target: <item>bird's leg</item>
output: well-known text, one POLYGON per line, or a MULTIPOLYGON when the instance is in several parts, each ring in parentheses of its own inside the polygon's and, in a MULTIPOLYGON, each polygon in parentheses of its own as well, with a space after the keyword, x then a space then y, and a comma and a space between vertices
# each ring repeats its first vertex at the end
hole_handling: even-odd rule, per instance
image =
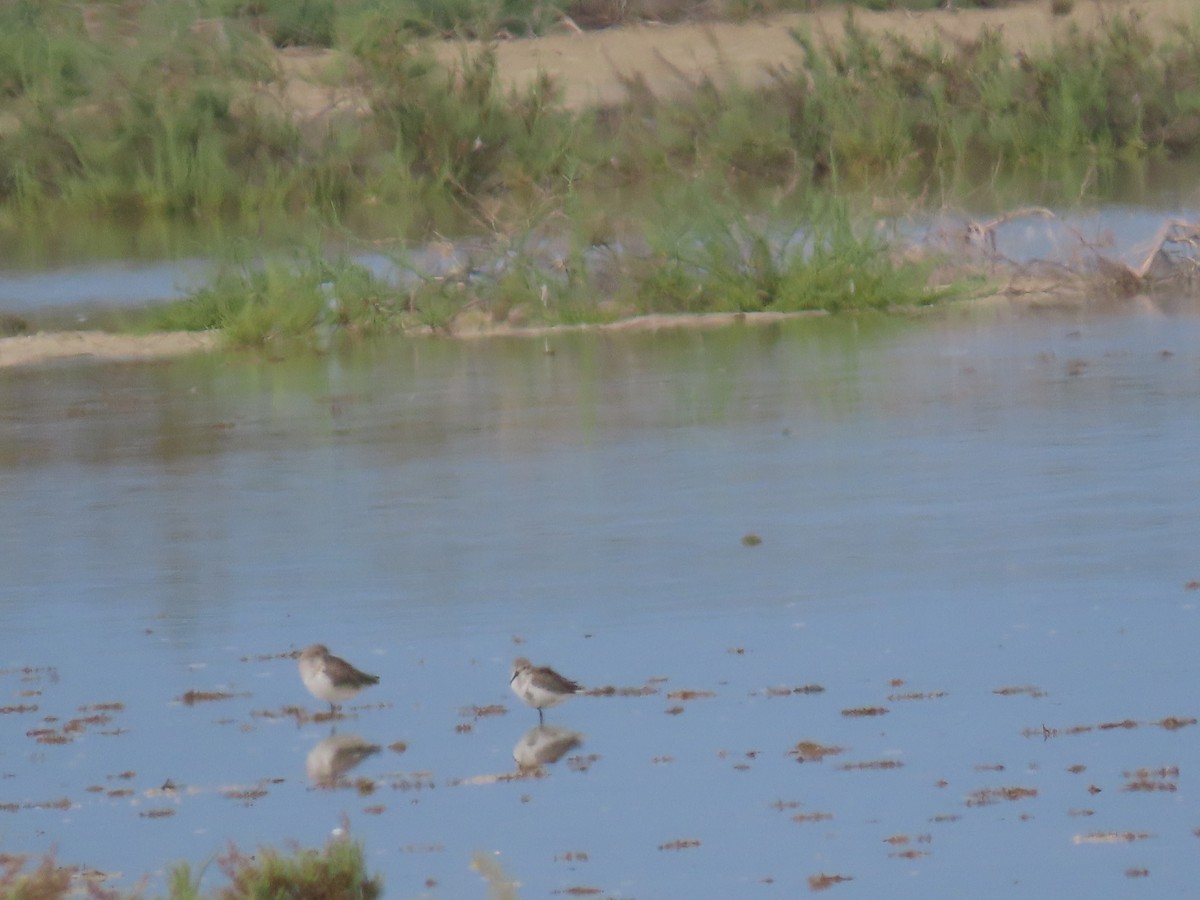
POLYGON ((539 707, 538 709, 539 717, 539 725, 544 725, 544 716, 543 709, 539 707))

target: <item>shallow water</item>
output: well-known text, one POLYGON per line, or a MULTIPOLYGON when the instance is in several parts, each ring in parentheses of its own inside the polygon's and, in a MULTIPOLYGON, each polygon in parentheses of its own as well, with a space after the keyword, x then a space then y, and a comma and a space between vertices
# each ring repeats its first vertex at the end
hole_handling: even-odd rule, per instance
POLYGON ((1200 317, 1195 311, 1077 318, 806 321, 717 331, 472 342, 387 341, 341 356, 267 363, 234 356, 148 365, 72 365, 0 372, 1 608, 6 632, 0 648, 0 845, 111 871, 126 886, 184 859, 199 868, 228 845, 316 845, 347 824, 392 897, 487 895, 476 857, 495 862, 525 898, 589 888, 620 897, 796 896, 822 875, 849 877, 829 888, 838 897, 1189 896, 1197 877, 1195 636, 1200 565, 1200 317), (509 662, 520 654, 616 696, 581 696, 546 712, 547 724, 578 733, 580 744, 534 779, 508 780, 538 718, 508 691, 509 662), (288 707, 320 712, 286 654, 316 640, 382 678, 332 723, 295 716, 288 707), (332 731, 382 747, 327 788, 332 731), (818 762, 788 755, 803 740, 844 749, 818 762), (226 699, 184 703, 188 691, 230 693, 226 699))
MULTIPOLYGON (((990 210, 976 210, 894 221, 889 229, 899 240, 944 249, 946 240, 961 237, 968 222, 993 225, 994 254, 1014 262, 1044 261, 1090 271, 1098 257, 1136 267, 1158 246, 1168 222, 1200 222, 1200 198, 1193 187, 1196 173, 1181 165, 1172 165, 1168 172, 1128 188, 1129 201, 1118 191, 1114 199, 1100 205, 1053 209, 1051 217, 1039 214, 1039 206, 1009 219, 990 210)), ((161 248, 159 253, 130 254, 128 244, 117 244, 115 259, 85 257, 78 249, 46 260, 36 257, 22 265, 27 253, 4 253, 0 241, 0 313, 32 318, 36 326, 46 320, 56 327, 86 326, 112 315, 188 298, 212 279, 219 265, 197 248, 203 245, 193 240, 161 248)), ((418 274, 440 277, 481 267, 487 271, 505 262, 505 253, 474 237, 421 245, 395 243, 396 253, 367 251, 342 239, 325 241, 331 255, 344 253, 389 283, 408 283, 418 274)), ((1167 246, 1174 258, 1196 259, 1196 248, 1174 243, 1167 246)), ((547 259, 559 259, 568 251, 552 242, 542 249, 547 259)), ((278 249, 281 238, 264 253, 283 259, 288 251, 278 249)), ((291 247, 304 242, 294 237, 291 247)))

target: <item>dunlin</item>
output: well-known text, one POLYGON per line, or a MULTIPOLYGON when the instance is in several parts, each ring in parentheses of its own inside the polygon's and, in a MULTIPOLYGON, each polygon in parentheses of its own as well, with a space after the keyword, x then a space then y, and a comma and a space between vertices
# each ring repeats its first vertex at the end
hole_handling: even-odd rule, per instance
POLYGON ((510 682, 513 692, 527 704, 537 709, 539 713, 539 723, 544 721, 543 710, 561 703, 571 695, 580 691, 582 686, 547 667, 536 667, 527 659, 523 657, 516 659, 513 664, 513 672, 510 682))
POLYGON ((346 661, 330 653, 327 647, 321 644, 314 644, 304 649, 299 658, 299 672, 305 686, 316 698, 330 703, 331 714, 336 712, 336 704, 354 698, 364 687, 379 683, 379 677, 361 671, 346 661))

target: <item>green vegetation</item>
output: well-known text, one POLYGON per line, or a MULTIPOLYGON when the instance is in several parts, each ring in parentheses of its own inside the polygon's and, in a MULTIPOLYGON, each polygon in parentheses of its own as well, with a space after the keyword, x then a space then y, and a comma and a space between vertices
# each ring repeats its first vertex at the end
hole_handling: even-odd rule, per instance
MULTIPOLYGON (((374 900, 382 895, 381 879, 367 875, 361 845, 343 840, 333 840, 322 850, 295 849, 289 856, 267 847, 251 857, 232 847, 216 861, 229 884, 210 894, 202 894, 186 863, 175 867, 168 880, 168 900, 197 900, 204 896, 216 900, 272 900, 285 897, 302 898, 306 900, 374 900)), ((7 900, 56 900, 76 895, 70 868, 56 866, 53 857, 44 857, 35 869, 25 872, 27 861, 24 857, 4 856, 0 873, 0 898, 7 900)), ((92 882, 88 887, 87 895, 109 900, 140 898, 141 894, 123 894, 92 882)))
MULTIPOLYGON (((244 250, 207 288, 153 320, 157 328, 220 328, 239 345, 302 337, 320 346, 333 334, 445 325, 466 308, 506 323, 601 321, 639 311, 858 309, 929 302, 928 269, 900 261, 891 244, 857 222, 851 196, 927 197, 939 202, 1012 175, 1035 173, 1070 196, 1102 182, 1126 163, 1200 155, 1200 27, 1183 25, 1166 41, 1156 42, 1136 17, 1110 17, 1095 35, 1075 31, 1036 58, 1009 53, 997 32, 983 31, 972 40, 874 38, 858 27, 848 7, 843 38, 827 42, 797 33, 795 54, 761 87, 704 79, 682 94, 661 95, 643 81, 630 80, 625 101, 607 109, 567 110, 548 78, 509 92, 498 81, 494 48, 485 46, 448 68, 436 62, 420 35, 536 32, 566 15, 588 24, 640 16, 668 19, 699 15, 695 3, 604 4, 599 0, 404 0, 181 0, 149 4, 22 1, 0 5, 0 234, 73 220, 95 228, 185 223, 203 233, 252 230, 281 219, 353 231, 350 222, 384 223, 394 247, 444 233, 487 238, 488 248, 464 273, 436 277, 417 271, 395 285, 356 264, 324 259, 317 238, 297 257, 258 263, 244 250), (285 91, 289 75, 277 47, 334 48, 318 75, 338 98, 314 115, 295 115, 285 91)), ((729 16, 777 10, 785 0, 727 0, 716 12, 729 16)))
POLYGON ((576 234, 564 240, 556 218, 507 238, 487 242, 473 258, 463 257, 446 271, 433 275, 399 259, 393 262, 402 277, 388 280, 346 257, 330 262, 316 251, 260 262, 234 258, 204 287, 188 298, 152 312, 143 324, 150 329, 220 329, 234 346, 303 345, 325 351, 335 339, 419 328, 446 329, 467 313, 483 318, 478 327, 604 322, 632 314, 656 312, 686 313, 879 309, 926 304, 942 296, 928 286, 929 264, 895 259, 883 237, 853 227, 845 204, 825 197, 803 209, 792 206, 785 213, 750 215, 712 189, 694 188, 685 196, 662 199, 658 219, 642 220, 639 244, 619 248, 598 243, 595 235, 576 234))

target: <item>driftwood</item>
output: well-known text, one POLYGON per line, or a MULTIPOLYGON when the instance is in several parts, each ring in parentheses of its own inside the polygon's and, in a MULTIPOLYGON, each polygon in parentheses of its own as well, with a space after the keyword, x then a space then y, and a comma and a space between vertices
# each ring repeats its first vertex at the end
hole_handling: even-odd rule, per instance
POLYGON ((1093 240, 1051 210, 1041 207, 1028 207, 1009 211, 986 221, 969 220, 953 227, 936 231, 934 243, 940 243, 958 266, 969 268, 983 266, 989 274, 1008 276, 1005 293, 1025 293, 1024 283, 1033 278, 1044 291, 1048 282, 1056 286, 1104 290, 1122 296, 1169 291, 1186 291, 1200 283, 1200 225, 1182 220, 1169 220, 1163 224, 1147 248, 1136 253, 1134 262, 1124 261, 1113 252, 1111 240, 1101 241, 1093 240), (1062 258, 1039 257, 1022 260, 1013 259, 999 250, 998 232, 1000 228, 1023 219, 1045 219, 1071 238, 1073 244, 1062 258))

